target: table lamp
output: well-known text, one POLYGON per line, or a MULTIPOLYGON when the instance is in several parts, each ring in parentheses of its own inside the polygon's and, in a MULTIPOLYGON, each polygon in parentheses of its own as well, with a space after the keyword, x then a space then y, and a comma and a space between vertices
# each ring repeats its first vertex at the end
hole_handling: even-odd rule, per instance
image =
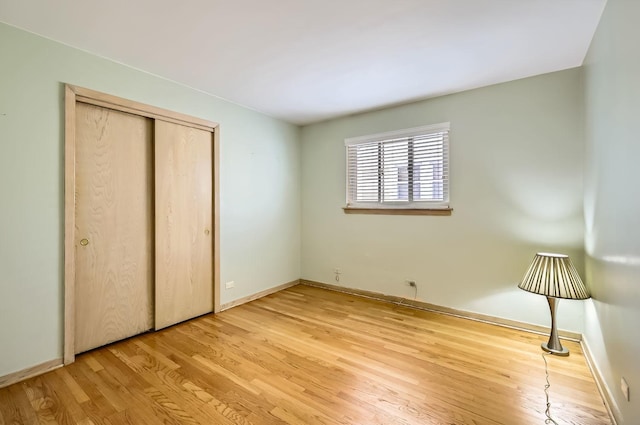
POLYGON ((568 255, 549 253, 537 253, 518 287, 526 291, 546 296, 551 314, 551 330, 549 341, 541 345, 543 350, 554 355, 569 356, 569 350, 562 346, 558 337, 556 325, 556 309, 559 298, 580 300, 589 298, 590 294, 572 263, 568 255))

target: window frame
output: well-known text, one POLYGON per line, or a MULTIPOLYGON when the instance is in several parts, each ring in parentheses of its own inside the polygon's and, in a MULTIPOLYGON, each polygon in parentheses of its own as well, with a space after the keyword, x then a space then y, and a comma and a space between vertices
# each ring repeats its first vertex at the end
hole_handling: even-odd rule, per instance
MULTIPOLYGON (((440 123, 368 135, 348 138, 344 140, 345 148, 346 180, 345 184, 346 200, 346 205, 343 209, 345 213, 350 214, 430 215, 450 215, 452 210, 450 203, 450 166, 449 143, 450 122, 440 123), (446 170, 443 185, 443 201, 420 200, 416 201, 380 201, 381 195, 378 191, 379 202, 353 202, 351 198, 349 148, 358 145, 385 142, 391 143, 394 139, 398 139, 424 136, 436 133, 445 133, 443 140, 442 171, 446 170)), ((411 154, 412 149, 407 147, 407 163, 411 165, 414 159, 411 154)), ((414 179, 413 186, 409 180, 407 191, 413 192, 414 179)), ((380 186, 378 190, 383 190, 380 186)))

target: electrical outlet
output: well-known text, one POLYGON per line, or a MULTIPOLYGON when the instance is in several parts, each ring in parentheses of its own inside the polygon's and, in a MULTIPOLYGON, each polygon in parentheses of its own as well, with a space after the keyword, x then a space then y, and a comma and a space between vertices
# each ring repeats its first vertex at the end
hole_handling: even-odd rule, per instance
POLYGON ((340 268, 334 268, 333 270, 334 276, 335 274, 334 278, 336 282, 340 282, 340 277, 342 273, 340 268))
POLYGON ((235 287, 235 283, 234 281, 230 281, 225 283, 225 287, 226 289, 230 289, 235 287))
POLYGON ((629 401, 630 401, 630 391, 629 386, 623 376, 621 379, 621 388, 622 392, 624 395, 626 400, 629 401))

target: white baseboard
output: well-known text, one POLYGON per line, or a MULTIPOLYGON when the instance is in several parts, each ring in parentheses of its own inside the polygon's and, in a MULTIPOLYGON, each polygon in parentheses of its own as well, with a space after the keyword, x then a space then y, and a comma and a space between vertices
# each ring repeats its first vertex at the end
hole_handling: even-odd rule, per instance
POLYGON ((611 390, 607 384, 599 368, 598 368, 591 350, 587 339, 583 337, 581 344, 584 355, 605 405, 611 419, 613 425, 617 425, 616 417, 621 417, 621 413, 611 390))
POLYGON ((2 388, 13 384, 48 372, 63 366, 63 362, 61 358, 55 359, 6 375, 0 377, 0 388, 2 388))
POLYGON ((264 290, 252 295, 240 298, 230 302, 220 305, 220 312, 255 300, 263 297, 280 291, 296 285, 300 284, 300 280, 296 278, 296 280, 280 285, 264 290))

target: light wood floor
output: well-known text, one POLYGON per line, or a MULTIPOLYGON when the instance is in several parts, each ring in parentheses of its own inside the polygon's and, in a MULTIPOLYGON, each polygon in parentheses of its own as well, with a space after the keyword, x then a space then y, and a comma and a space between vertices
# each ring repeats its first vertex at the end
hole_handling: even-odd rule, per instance
MULTIPOLYGON (((545 424, 545 368, 539 345, 546 337, 301 285, 215 315, 208 315, 156 333, 150 333, 80 355, 74 364, 0 390, 0 424, 355 424, 362 425, 385 424, 545 424)), ((611 424, 578 343, 566 342, 571 354, 569 358, 549 357, 551 413, 558 424, 611 424)))

